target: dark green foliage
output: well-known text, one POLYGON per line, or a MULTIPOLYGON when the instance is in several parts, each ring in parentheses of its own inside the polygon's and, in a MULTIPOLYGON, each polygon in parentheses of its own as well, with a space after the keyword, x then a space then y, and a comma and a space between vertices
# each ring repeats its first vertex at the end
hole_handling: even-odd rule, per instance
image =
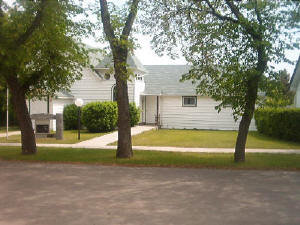
POLYGON ((65 106, 63 111, 64 127, 65 130, 73 130, 78 129, 78 108, 75 104, 71 104, 66 106, 65 106))
POLYGON ((91 132, 96 132, 111 131, 115 129, 117 125, 118 112, 117 107, 117 103, 115 102, 93 102, 86 105, 82 108, 82 121, 84 125, 91 132))
POLYGON ((296 141, 300 141, 300 109, 292 108, 265 108, 256 110, 255 115, 255 119, 257 128, 259 132, 270 136, 275 137, 282 139, 296 141))
POLYGON ((289 105, 293 104, 294 94, 289 88, 290 83, 289 85, 290 76, 285 69, 275 73, 270 73, 268 77, 266 77, 264 81, 265 85, 262 89, 266 94, 266 96, 264 97, 259 98, 258 105, 262 107, 285 107, 289 105))
POLYGON ((130 121, 131 127, 132 127, 136 125, 137 125, 140 120, 140 110, 136 105, 135 103, 130 103, 129 107, 130 119, 131 123, 130 121))

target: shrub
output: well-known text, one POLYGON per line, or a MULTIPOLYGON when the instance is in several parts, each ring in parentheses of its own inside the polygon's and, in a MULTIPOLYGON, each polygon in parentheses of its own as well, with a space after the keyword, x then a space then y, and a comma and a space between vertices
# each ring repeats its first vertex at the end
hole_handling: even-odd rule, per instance
POLYGON ((64 129, 67 130, 73 130, 78 128, 78 108, 75 104, 71 104, 66 106, 65 106, 63 111, 64 129))
POLYGON ((131 127, 135 126, 136 125, 137 125, 140 120, 140 110, 136 105, 135 103, 130 103, 129 108, 131 123, 131 127))
POLYGON ((82 121, 83 123, 90 132, 97 132, 110 131, 115 129, 117 124, 117 116, 118 118, 117 110, 117 106, 116 102, 93 102, 85 105, 82 109, 82 121))
POLYGON ((259 132, 270 136, 275 137, 282 139, 294 141, 300 141, 300 109, 292 108, 264 108, 262 109, 257 109, 255 113, 255 120, 257 128, 259 132))

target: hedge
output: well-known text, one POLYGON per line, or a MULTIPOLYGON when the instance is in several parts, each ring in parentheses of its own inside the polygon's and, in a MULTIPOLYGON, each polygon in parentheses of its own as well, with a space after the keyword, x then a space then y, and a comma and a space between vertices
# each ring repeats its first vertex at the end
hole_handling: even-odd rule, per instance
POLYGON ((111 131, 115 129, 117 124, 117 119, 118 115, 117 106, 116 102, 93 102, 86 104, 82 109, 82 120, 83 124, 89 131, 94 133, 97 132, 111 131))
POLYGON ((261 109, 257 109, 255 113, 255 120, 258 131, 263 134, 282 139, 294 141, 300 141, 300 109, 292 108, 263 108, 261 109))
MULTIPOLYGON (((82 108, 82 121, 84 126, 91 132, 101 132, 110 131, 116 129, 117 125, 118 111, 116 102, 93 102, 86 105, 82 108)), ((131 127, 137 125, 140 119, 140 108, 136 107, 135 103, 130 103, 129 107, 131 123, 131 127)))
POLYGON ((72 130, 77 129, 78 125, 78 108, 75 104, 72 104, 65 106, 63 111, 64 129, 67 130, 72 130))

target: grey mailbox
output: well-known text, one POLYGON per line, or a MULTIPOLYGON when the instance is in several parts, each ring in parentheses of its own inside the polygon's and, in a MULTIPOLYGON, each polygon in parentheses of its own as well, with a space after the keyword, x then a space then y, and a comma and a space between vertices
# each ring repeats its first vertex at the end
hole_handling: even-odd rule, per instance
POLYGON ((35 134, 36 138, 42 138, 53 137, 50 133, 50 121, 52 120, 56 120, 56 132, 55 136, 57 140, 62 140, 63 138, 63 115, 61 114, 55 114, 57 115, 49 114, 33 114, 32 116, 31 114, 31 119, 35 120, 35 134))

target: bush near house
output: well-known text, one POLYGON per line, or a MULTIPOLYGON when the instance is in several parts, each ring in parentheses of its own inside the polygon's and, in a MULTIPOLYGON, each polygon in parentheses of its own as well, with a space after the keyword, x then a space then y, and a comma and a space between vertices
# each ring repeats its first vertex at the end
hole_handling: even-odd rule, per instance
MULTIPOLYGON (((84 126, 91 132, 96 132, 111 131, 115 129, 116 129, 117 125, 118 113, 117 103, 115 102, 93 102, 84 106, 82 110, 82 121, 84 126)), ((134 104, 136 103, 130 103, 129 107, 131 123, 131 127, 137 125, 140 119, 140 109, 134 104)))
POLYGON ((117 106, 116 102, 93 102, 86 104, 82 109, 82 121, 84 125, 89 131, 94 133, 97 132, 110 131, 115 129, 117 125, 117 119, 118 115, 117 106))
POLYGON ((300 109, 290 108, 262 108, 256 110, 255 115, 255 120, 257 128, 259 132, 270 136, 275 137, 282 139, 294 141, 300 141, 300 109))
POLYGON ((129 108, 131 123, 131 127, 132 127, 138 124, 140 120, 140 112, 141 112, 139 107, 137 107, 135 103, 130 103, 129 108))
POLYGON ((67 130, 74 130, 78 128, 78 108, 75 104, 71 104, 66 106, 65 106, 63 111, 64 129, 67 130))

